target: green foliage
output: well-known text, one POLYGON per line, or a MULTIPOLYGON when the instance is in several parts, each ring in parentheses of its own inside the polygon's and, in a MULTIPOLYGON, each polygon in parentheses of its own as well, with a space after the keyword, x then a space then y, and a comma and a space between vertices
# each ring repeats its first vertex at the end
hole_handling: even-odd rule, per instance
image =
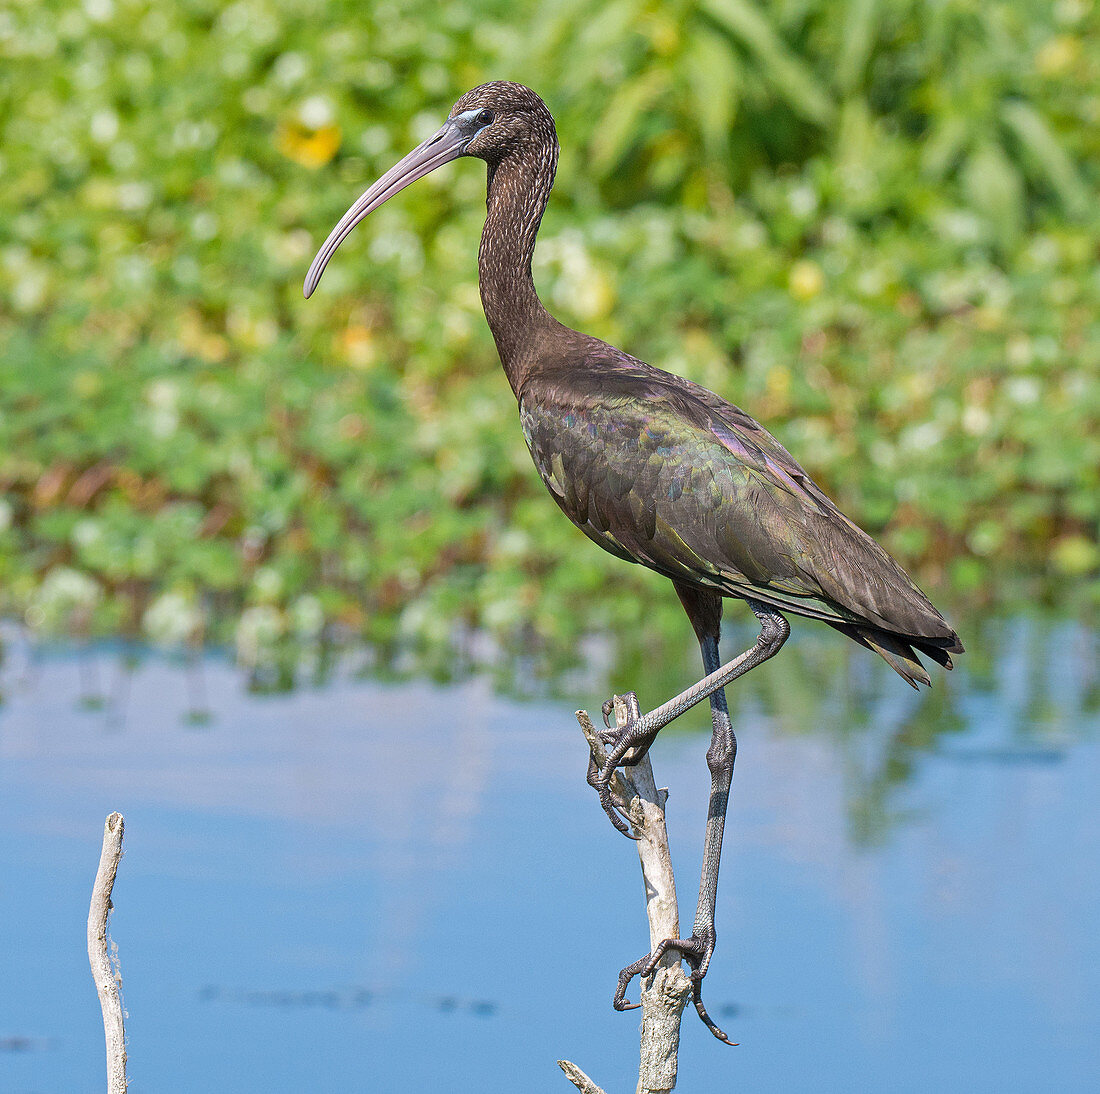
POLYGON ((1100 276, 1099 272, 1100 21, 1091 1, 717 0, 504 3, 193 0, 165 6, 142 0, 24 0, 0 12, 0 483, 0 583, 6 603, 45 627, 138 627, 166 641, 194 640, 225 619, 240 619, 240 645, 253 656, 289 637, 314 637, 325 619, 374 638, 443 646, 465 625, 564 646, 592 626, 636 627, 651 614, 660 583, 603 555, 566 524, 536 482, 479 308, 474 264, 484 175, 473 163, 450 167, 379 211, 343 248, 311 302, 301 300, 300 282, 315 247, 358 192, 436 124, 459 92, 488 78, 516 78, 537 87, 555 113, 564 147, 559 182, 535 260, 540 290, 562 319, 726 394, 765 421, 846 509, 937 589, 997 601, 1017 578, 1071 582, 1077 603, 1100 600, 1100 276))

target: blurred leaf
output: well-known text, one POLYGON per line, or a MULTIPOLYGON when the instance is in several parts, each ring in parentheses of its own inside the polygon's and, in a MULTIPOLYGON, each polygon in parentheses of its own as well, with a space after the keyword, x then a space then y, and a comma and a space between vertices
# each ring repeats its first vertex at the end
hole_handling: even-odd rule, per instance
POLYGON ((848 0, 846 16, 843 23, 840 58, 837 65, 835 83, 843 95, 848 95, 859 86, 874 45, 877 29, 877 19, 884 0, 848 0))
POLYGON ((971 123, 969 117, 962 113, 952 113, 937 120, 933 131, 926 142, 921 152, 922 169, 931 182, 941 183, 961 158, 971 138, 971 123))
POLYGON ((1001 112, 1005 122, 1021 143, 1035 169, 1043 176, 1062 202, 1067 212, 1074 216, 1082 216, 1089 206, 1090 196, 1074 165, 1040 114, 1031 105, 1019 100, 1012 100, 1003 104, 1001 112))
POLYGON ((821 125, 828 124, 834 113, 834 105, 825 87, 805 64, 786 46, 781 37, 762 12, 749 0, 701 0, 700 7, 758 58, 767 77, 794 108, 809 120, 821 125))
POLYGON ((969 156, 963 172, 963 185, 972 205, 986 216, 991 224, 999 245, 1007 251, 1017 242, 1023 227, 1024 211, 1024 190, 1022 178, 998 146, 988 142, 983 144, 969 156))
POLYGON ((593 168, 599 172, 607 172, 617 166, 639 139, 639 131, 646 129, 642 120, 667 85, 667 75, 661 70, 651 69, 643 78, 624 84, 611 96, 606 109, 599 121, 591 143, 593 168))
POLYGON ((687 77, 707 153, 710 158, 722 160, 728 153, 730 131, 736 109, 741 77, 735 56, 726 40, 708 27, 699 25, 694 34, 685 58, 687 77))

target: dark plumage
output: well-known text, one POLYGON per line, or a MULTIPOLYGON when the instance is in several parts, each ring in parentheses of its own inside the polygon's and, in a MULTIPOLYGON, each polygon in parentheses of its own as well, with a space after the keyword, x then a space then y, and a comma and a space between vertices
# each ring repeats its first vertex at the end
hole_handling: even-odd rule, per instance
POLYGON ((730 597, 750 597, 785 611, 823 620, 880 653, 910 684, 931 682, 912 647, 950 668, 950 652, 962 652, 957 635, 891 556, 838 510, 776 439, 740 409, 695 384, 646 365, 597 340, 569 332, 561 358, 543 361, 518 388, 522 424, 536 467, 558 505, 585 534, 616 556, 647 566, 675 580, 730 597))
POLYGON ((951 669, 951 654, 963 652, 957 635, 895 560, 836 508, 780 443, 745 412, 704 388, 641 362, 608 344, 565 327, 546 312, 534 289, 530 268, 535 239, 553 182, 558 151, 554 122, 539 96, 522 85, 495 81, 461 96, 443 128, 368 189, 341 220, 315 258, 304 289, 310 296, 333 252, 359 221, 410 182, 458 156, 478 156, 488 164, 487 214, 479 251, 479 281, 486 317, 519 407, 524 436, 543 481, 562 510, 588 537, 615 556, 650 568, 671 578, 700 642, 707 677, 679 696, 607 735, 610 761, 589 777, 617 828, 629 831, 612 806, 608 782, 617 764, 637 761, 664 724, 709 696, 714 730, 708 757, 712 787, 699 900, 692 938, 670 940, 622 973, 614 1005, 625 1008, 624 991, 633 973, 649 974, 666 948, 676 948, 692 966, 697 1010, 717 1037, 726 1038, 707 1015, 699 993, 715 942, 714 911, 725 812, 736 750, 723 685, 777 653, 789 633, 784 611, 821 620, 881 655, 911 685, 930 682, 918 653, 951 669), (723 668, 717 655, 721 610, 725 597, 744 599, 761 623, 757 644, 723 668))

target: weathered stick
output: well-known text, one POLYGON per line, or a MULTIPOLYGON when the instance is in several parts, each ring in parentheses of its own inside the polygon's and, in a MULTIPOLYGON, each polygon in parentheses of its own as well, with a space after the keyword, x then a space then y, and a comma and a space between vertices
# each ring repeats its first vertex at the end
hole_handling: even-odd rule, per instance
POLYGON ((606 1094, 603 1090, 596 1084, 578 1067, 570 1061, 559 1060, 558 1065, 578 1090, 583 1094, 606 1094))
MULTIPOLYGON (((613 800, 627 815, 632 823, 646 891, 646 909, 650 928, 651 950, 666 938, 679 938, 678 908, 664 813, 667 792, 656 787, 648 754, 638 765, 617 770, 611 786, 613 800)), ((667 1094, 675 1088, 681 1015, 691 993, 691 982, 682 969, 679 955, 671 951, 662 958, 649 982, 641 985, 642 1024, 637 1094, 667 1094)), ((602 766, 607 753, 586 711, 577 711, 577 717, 597 764, 602 766)), ((603 1094, 576 1065, 562 1060, 559 1065, 582 1094, 603 1094)), ((640 716, 635 695, 615 697, 616 724, 621 728, 629 717, 640 716)))
POLYGON ((112 907, 111 896, 117 870, 122 853, 124 822, 121 813, 113 812, 106 818, 101 856, 92 894, 87 927, 88 955, 102 1010, 106 1047, 108 1094, 125 1094, 127 1089, 125 1032, 119 991, 120 977, 108 949, 107 921, 112 907))

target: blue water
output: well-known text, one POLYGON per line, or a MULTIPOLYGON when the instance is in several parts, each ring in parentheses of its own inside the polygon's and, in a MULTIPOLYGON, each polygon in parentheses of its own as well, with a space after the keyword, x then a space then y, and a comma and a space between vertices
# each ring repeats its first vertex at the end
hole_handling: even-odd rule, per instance
MULTIPOLYGON (((150 654, 133 663, 111 650, 37 652, 15 640, 0 672, 0 907, 8 988, 0 1002, 0 1090, 14 1094, 80 1094, 104 1089, 102 1025, 85 954, 85 918, 106 813, 124 812, 127 838, 110 929, 121 954, 133 1093, 339 1091, 571 1091, 554 1061, 569 1057, 613 1094, 635 1085, 638 1015, 609 1007, 617 971, 647 947, 642 890, 632 845, 613 832, 584 781, 586 754, 571 706, 598 708, 603 693, 523 703, 496 696, 483 680, 447 687, 356 679, 349 667, 323 687, 258 698, 232 663, 212 657, 193 667, 150 654)), ((981 651, 921 698, 853 647, 853 666, 796 703, 780 659, 757 671, 764 683, 731 696, 740 744, 719 902, 719 945, 705 986, 711 1010, 741 1047, 720 1046, 687 1011, 680 1057, 680 1091, 1092 1092, 1100 1089, 1100 684, 1096 636, 1079 626, 1015 622, 988 627, 981 651)), ((703 733, 664 733, 652 753, 658 782, 670 786, 669 817, 684 920, 690 922, 709 785, 703 733)), ((837 636, 804 627, 786 671, 836 657, 837 636)))

